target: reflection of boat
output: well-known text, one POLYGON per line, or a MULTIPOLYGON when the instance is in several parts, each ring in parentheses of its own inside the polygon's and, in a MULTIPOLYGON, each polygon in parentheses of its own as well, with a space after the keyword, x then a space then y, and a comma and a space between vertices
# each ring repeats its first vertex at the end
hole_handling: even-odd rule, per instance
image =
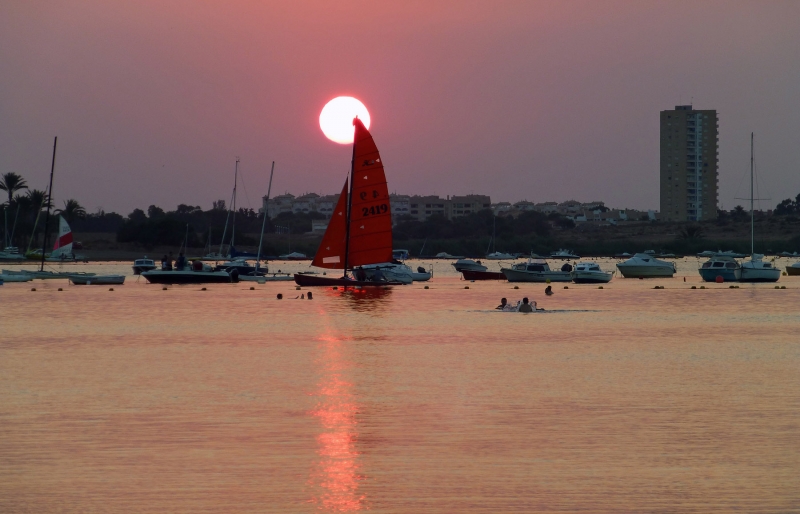
POLYGON ((550 258, 555 259, 579 259, 580 257, 572 252, 572 250, 563 249, 559 249, 558 251, 551 253, 550 258))
POLYGON ((506 276, 501 272, 494 272, 484 271, 470 270, 466 269, 461 271, 462 274, 465 280, 506 280, 506 276))
POLYGON ((463 272, 464 270, 475 271, 486 271, 489 269, 487 267, 481 264, 481 261, 475 261, 471 259, 460 259, 453 263, 452 264, 458 272, 463 272))
POLYGON ((134 275, 138 275, 145 271, 156 269, 156 265, 153 259, 150 259, 145 256, 144 258, 135 260, 133 266, 133 271, 134 275))
POLYGON ((800 262, 798 262, 793 264, 789 265, 786 266, 786 271, 787 275, 792 276, 796 276, 800 275, 800 262))
POLYGON ((616 265, 623 277, 628 278, 648 278, 667 277, 671 278, 676 272, 675 264, 670 262, 659 260, 647 254, 642 253, 638 253, 629 259, 616 265))
POLYGON ((77 275, 70 275, 69 280, 75 285, 123 285, 126 276, 120 275, 97 275, 93 276, 77 275))
POLYGON ((777 282, 780 278, 780 270, 772 266, 772 263, 763 261, 763 255, 755 254, 754 249, 754 212, 753 208, 754 196, 754 137, 752 132, 751 135, 751 192, 750 204, 751 226, 751 259, 741 264, 741 276, 740 280, 743 282, 777 282))
POLYGON ((602 271, 598 264, 593 262, 578 262, 575 266, 572 272, 572 280, 576 283, 606 283, 610 281, 614 273, 602 271))
POLYGON ((698 271, 704 281, 709 282, 716 282, 720 276, 723 282, 732 282, 739 281, 741 277, 741 266, 734 258, 727 255, 716 255, 701 265, 698 271))
POLYGON ((571 272, 572 268, 569 264, 565 264, 560 271, 551 270, 547 262, 543 260, 530 258, 526 263, 515 264, 510 268, 501 268, 501 272, 505 275, 509 282, 547 282, 548 280, 552 282, 568 282, 572 280, 571 272))
POLYGON ((343 270, 344 274, 341 278, 295 274, 295 282, 302 286, 369 286, 400 285, 400 282, 388 280, 363 280, 350 278, 347 273, 357 267, 392 263, 392 222, 388 188, 382 162, 377 148, 372 137, 359 118, 354 118, 354 130, 353 154, 350 177, 346 181, 325 232, 312 262, 313 266, 330 269, 343 270))

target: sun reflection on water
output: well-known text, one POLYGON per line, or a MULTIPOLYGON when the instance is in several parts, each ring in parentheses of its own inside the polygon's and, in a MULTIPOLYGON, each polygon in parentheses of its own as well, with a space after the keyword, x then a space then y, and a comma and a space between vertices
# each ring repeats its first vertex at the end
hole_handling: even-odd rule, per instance
POLYGON ((365 495, 359 491, 360 482, 364 480, 356 444, 358 439, 357 420, 358 407, 353 390, 353 383, 347 380, 345 376, 352 364, 342 355, 343 343, 341 337, 327 335, 320 338, 322 354, 318 360, 321 376, 317 390, 314 394, 318 399, 316 407, 309 413, 319 421, 322 429, 316 438, 318 459, 312 468, 310 480, 314 493, 310 501, 323 510, 338 512, 356 511, 365 508, 365 495))

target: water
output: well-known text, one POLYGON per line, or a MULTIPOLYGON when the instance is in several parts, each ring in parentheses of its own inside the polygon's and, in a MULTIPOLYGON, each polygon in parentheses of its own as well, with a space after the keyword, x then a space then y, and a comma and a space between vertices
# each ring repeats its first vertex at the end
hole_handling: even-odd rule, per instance
MULTIPOLYGON (((69 286, 63 281, 38 281, 0 286, 0 512, 417 512, 800 512, 800 313, 800 279, 782 276, 779 291, 772 285, 708 285, 701 291, 696 258, 679 262, 679 278, 648 280, 615 279, 605 286, 554 284, 555 296, 544 297, 542 284, 465 283, 439 262, 427 291, 422 284, 368 292, 296 289, 292 283, 249 284, 160 287, 129 277, 124 286, 69 286), (513 301, 528 295, 549 312, 528 314, 493 312, 502 295, 513 301), (311 290, 314 300, 293 299, 311 290)), ((83 271, 130 273, 130 263, 74 266, 83 271)), ((283 271, 305 268, 305 264, 282 264, 283 271)))

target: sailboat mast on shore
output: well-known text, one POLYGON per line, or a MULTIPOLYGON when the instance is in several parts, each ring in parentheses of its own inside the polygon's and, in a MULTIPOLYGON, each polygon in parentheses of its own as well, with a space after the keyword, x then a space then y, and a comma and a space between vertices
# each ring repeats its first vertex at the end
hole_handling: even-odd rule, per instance
POLYGON ((45 255, 48 237, 48 231, 50 212, 50 208, 52 204, 52 194, 53 180, 57 143, 57 136, 55 136, 54 141, 53 153, 52 158, 50 178, 48 190, 47 211, 45 221, 45 227, 43 241, 40 271, 44 271, 44 266, 46 254, 45 255))

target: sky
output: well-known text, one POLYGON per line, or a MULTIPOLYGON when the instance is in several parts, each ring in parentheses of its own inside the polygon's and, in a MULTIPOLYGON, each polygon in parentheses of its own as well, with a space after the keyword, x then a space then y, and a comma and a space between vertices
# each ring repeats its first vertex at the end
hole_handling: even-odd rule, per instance
POLYGON ((272 194, 338 193, 350 168, 351 147, 330 142, 319 129, 318 115, 327 101, 343 94, 361 99, 372 116, 371 132, 380 150, 391 192, 402 194, 489 194, 493 201, 603 201, 614 208, 659 209, 659 111, 691 103, 698 109, 717 109, 719 119, 720 206, 729 209, 749 195, 749 135, 755 131, 759 192, 766 209, 800 190, 800 1, 445 1, 361 2, 299 1, 64 1, 6 0, 0 3, 0 173, 17 172, 38 190, 48 185, 54 135, 59 137, 53 196, 57 206, 74 197, 91 213, 99 208, 124 214, 154 204, 169 210, 182 203, 209 208, 215 199, 230 200, 236 158, 240 158, 239 206, 258 208, 268 188, 270 164, 276 162, 272 194))

